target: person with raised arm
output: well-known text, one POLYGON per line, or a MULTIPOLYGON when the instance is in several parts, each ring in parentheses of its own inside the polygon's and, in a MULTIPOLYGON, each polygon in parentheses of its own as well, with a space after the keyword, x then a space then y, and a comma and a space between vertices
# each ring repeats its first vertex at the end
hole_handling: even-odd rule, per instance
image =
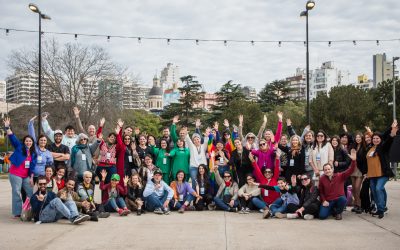
POLYGON ((270 146, 271 146, 277 142, 279 142, 281 138, 282 134, 282 125, 283 113, 280 111, 278 111, 277 114, 278 118, 278 122, 277 127, 276 134, 274 135, 272 130, 270 129, 266 129, 267 119, 265 115, 264 116, 263 124, 261 126, 258 134, 257 137, 259 141, 262 139, 262 136, 269 145, 270 146))
POLYGON ((120 177, 118 174, 112 174, 111 178, 111 182, 107 184, 105 183, 106 177, 108 174, 104 168, 101 172, 101 176, 100 188, 104 194, 102 197, 102 204, 104 205, 105 211, 110 212, 117 212, 121 216, 125 216, 131 213, 131 212, 127 207, 125 202, 122 196, 125 196, 127 193, 127 185, 129 178, 128 176, 125 176, 123 180, 123 185, 119 185, 120 177))
MULTIPOLYGON (((243 137, 243 123, 244 119, 242 114, 239 115, 239 120, 238 135, 242 143, 243 147, 250 151, 254 149, 258 149, 258 139, 257 139, 255 134, 251 132, 247 133, 245 137, 243 137)), ((266 123, 266 116, 264 116, 264 120, 266 123)))
POLYGON ((74 107, 73 110, 74 115, 79 133, 87 133, 88 137, 88 143, 90 144, 94 143, 97 139, 96 133, 96 129, 95 125, 90 124, 87 129, 87 131, 84 130, 80 117, 80 113, 81 111, 78 107, 74 107))

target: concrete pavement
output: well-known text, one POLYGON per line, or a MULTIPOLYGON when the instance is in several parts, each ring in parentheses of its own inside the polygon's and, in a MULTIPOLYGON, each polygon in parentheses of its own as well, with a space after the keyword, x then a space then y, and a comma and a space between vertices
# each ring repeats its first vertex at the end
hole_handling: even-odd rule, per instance
POLYGON ((11 188, 8 180, 0 180, 0 249, 30 249, 35 250, 54 249, 164 249, 322 249, 400 249, 400 183, 391 181, 387 183, 389 213, 381 220, 365 214, 361 215, 355 215, 348 211, 344 213, 342 222, 331 219, 324 221, 315 220, 309 221, 299 220, 273 219, 263 220, 260 213, 253 213, 246 215, 216 211, 178 213, 174 212, 167 216, 149 213, 139 216, 133 214, 126 217, 120 217, 114 214, 106 219, 102 219, 98 222, 89 222, 76 226, 64 220, 55 223, 38 225, 13 219, 11 215, 11 188))

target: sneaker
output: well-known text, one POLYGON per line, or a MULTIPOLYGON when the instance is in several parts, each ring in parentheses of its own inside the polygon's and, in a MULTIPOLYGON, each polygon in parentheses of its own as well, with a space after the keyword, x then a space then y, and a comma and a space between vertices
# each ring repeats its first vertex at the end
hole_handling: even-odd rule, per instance
POLYGON ((139 217, 142 213, 142 209, 137 209, 137 214, 139 217))
POLYGON ((42 223, 41 221, 37 221, 38 222, 34 223, 38 225, 42 223))
POLYGON ((110 213, 108 212, 100 212, 98 216, 98 218, 108 218, 110 215, 110 213))
POLYGON ((260 214, 261 213, 264 213, 264 209, 259 209, 260 214))
POLYGON ((162 215, 164 213, 161 208, 156 208, 154 211, 155 215, 156 214, 162 215))
POLYGON ((80 215, 76 216, 73 220, 72 223, 76 225, 88 220, 89 218, 90 220, 90 216, 88 215, 80 215))
POLYGON ((250 210, 247 206, 245 209, 246 214, 249 214, 250 212, 250 210))
POLYGON ((93 221, 98 222, 98 216, 95 214, 94 214, 90 216, 90 221, 93 221))
POLYGON ((271 214, 268 208, 266 208, 263 213, 263 219, 267 219, 267 218, 271 217, 271 214))
POLYGON ((163 208, 163 210, 162 210, 164 215, 169 215, 170 213, 170 212, 169 208, 163 208))
POLYGON ((237 212, 238 210, 238 208, 236 207, 231 208, 233 207, 229 208, 229 212, 237 212))
POLYGON ((124 214, 127 215, 131 213, 131 212, 128 208, 124 208, 123 211, 124 214))
POLYGON ((342 214, 340 213, 336 215, 335 218, 337 220, 342 220, 342 214))
POLYGON ((314 218, 314 216, 310 214, 305 214, 304 217, 305 220, 313 220, 314 218))
POLYGON ((216 207, 215 203, 211 203, 207 205, 208 210, 212 211, 216 209, 216 207))
POLYGON ((359 207, 357 207, 355 211, 356 214, 362 214, 363 210, 359 207))
POLYGON ((385 207, 384 209, 384 213, 388 213, 389 209, 388 211, 388 207, 385 207))
POLYGON ((289 213, 286 215, 287 219, 294 219, 298 218, 298 214, 296 213, 289 213))
POLYGON ((286 216, 288 215, 278 212, 276 214, 275 212, 275 217, 280 219, 288 217, 286 216))
POLYGON ((181 206, 178 211, 178 213, 184 213, 185 209, 185 206, 181 206))
POLYGON ((351 212, 356 212, 358 207, 356 206, 354 206, 351 210, 351 212))
POLYGON ((246 212, 244 208, 242 208, 239 212, 239 214, 245 214, 246 212))
POLYGON ((186 206, 186 211, 195 211, 196 210, 195 206, 191 205, 187 207, 186 206))

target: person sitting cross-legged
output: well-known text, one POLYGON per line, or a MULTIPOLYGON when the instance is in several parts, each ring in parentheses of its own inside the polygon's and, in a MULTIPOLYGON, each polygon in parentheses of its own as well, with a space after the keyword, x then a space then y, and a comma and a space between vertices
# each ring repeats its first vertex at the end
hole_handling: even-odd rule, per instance
POLYGON ((169 207, 169 203, 173 197, 174 193, 173 189, 166 184, 162 179, 162 172, 158 169, 153 172, 153 178, 149 180, 146 184, 145 190, 144 190, 143 194, 145 201, 147 211, 153 212, 157 214, 163 214, 168 215, 170 212, 169 207))
POLYGON ((129 182, 128 183, 128 191, 127 196, 125 199, 126 203, 128 207, 131 211, 136 211, 137 215, 141 215, 144 210, 143 191, 144 189, 140 179, 138 173, 133 173, 130 178, 129 182))
POLYGON ((41 223, 50 223, 55 222, 63 217, 67 218, 70 222, 74 224, 78 224, 88 220, 91 217, 87 215, 80 215, 77 208, 76 203, 72 200, 67 200, 64 204, 62 201, 55 193, 46 189, 47 181, 45 176, 38 176, 38 186, 39 188, 37 192, 33 194, 30 200, 35 221, 41 223))
POLYGON ((198 195, 196 191, 192 189, 191 185, 187 182, 185 180, 185 175, 184 171, 180 170, 179 170, 176 175, 176 180, 174 181, 170 184, 171 187, 174 191, 174 197, 170 202, 170 208, 173 210, 178 210, 179 213, 184 213, 185 210, 191 210, 191 211, 195 210, 195 206, 189 206, 190 204, 194 199, 194 198, 198 199, 202 199, 203 198, 199 195, 198 195))
POLYGON ((112 174, 110 183, 106 184, 105 183, 107 172, 104 168, 101 172, 102 178, 100 184, 100 188, 103 192, 103 204, 106 212, 118 212, 119 216, 124 216, 129 215, 131 211, 127 207, 125 202, 121 195, 127 195, 127 185, 129 178, 128 176, 125 176, 123 180, 124 185, 123 186, 119 184, 120 178, 119 174, 112 174))

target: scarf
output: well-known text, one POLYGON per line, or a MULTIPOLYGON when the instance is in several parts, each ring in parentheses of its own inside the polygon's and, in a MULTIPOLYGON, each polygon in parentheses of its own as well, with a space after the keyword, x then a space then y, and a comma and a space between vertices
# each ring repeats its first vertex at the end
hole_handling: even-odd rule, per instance
POLYGON ((230 181, 226 182, 225 180, 225 185, 226 187, 230 187, 231 186, 231 182, 230 181))
POLYGON ((84 149, 88 146, 85 144, 76 144, 76 145, 72 147, 71 152, 71 166, 73 166, 75 162, 76 158, 76 153, 80 150, 84 149))

